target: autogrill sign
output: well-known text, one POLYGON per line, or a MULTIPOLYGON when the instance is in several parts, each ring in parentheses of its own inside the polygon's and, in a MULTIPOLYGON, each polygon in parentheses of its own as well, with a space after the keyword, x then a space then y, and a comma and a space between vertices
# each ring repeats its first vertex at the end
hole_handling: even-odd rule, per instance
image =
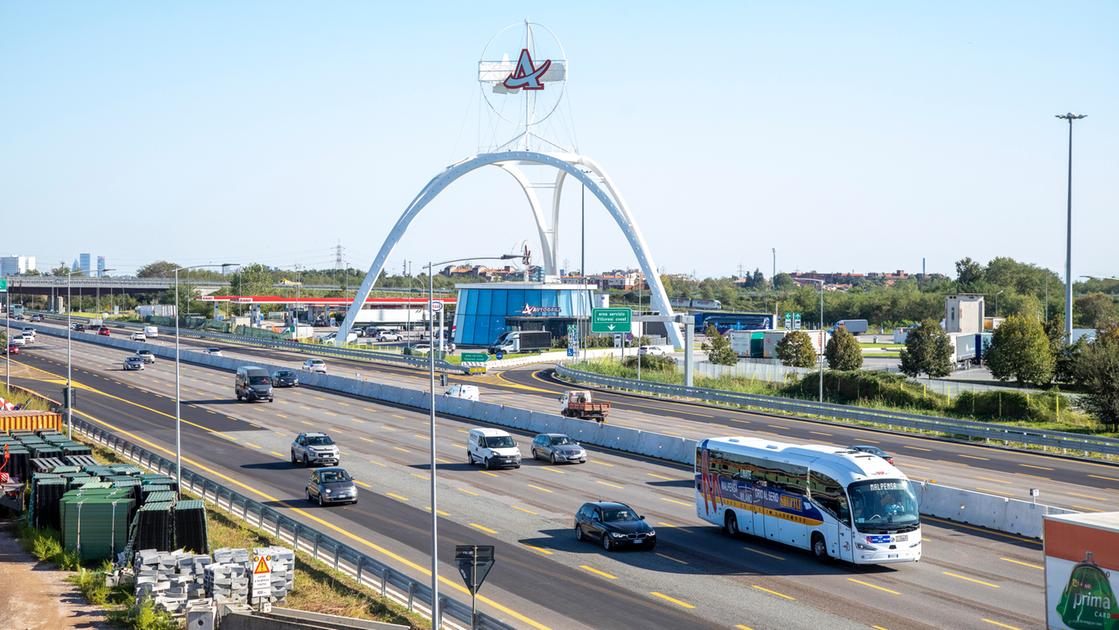
POLYGON ((548 316, 559 315, 561 311, 560 307, 556 306, 536 306, 525 304, 521 312, 525 316, 548 316))

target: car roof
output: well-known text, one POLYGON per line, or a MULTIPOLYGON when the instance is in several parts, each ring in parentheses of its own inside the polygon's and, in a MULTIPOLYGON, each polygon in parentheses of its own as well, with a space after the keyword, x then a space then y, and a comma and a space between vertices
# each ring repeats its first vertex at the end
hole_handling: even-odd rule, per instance
POLYGON ((588 505, 591 505, 597 508, 611 508, 628 509, 632 510, 634 508, 623 503, 611 501, 597 501, 595 502, 589 502, 588 505))
POLYGON ((305 437, 328 437, 327 434, 320 432, 309 432, 305 433, 300 433, 305 437))
POLYGON ((549 437, 570 437, 566 434, 562 433, 542 433, 544 434, 539 434, 549 437))
POLYGON ((471 431, 487 437, 494 436, 500 436, 511 435, 506 431, 501 429, 481 427, 482 428, 475 428, 471 429, 471 431))
POLYGON ((332 467, 327 467, 319 468, 316 472, 338 472, 349 473, 345 468, 338 466, 332 467))

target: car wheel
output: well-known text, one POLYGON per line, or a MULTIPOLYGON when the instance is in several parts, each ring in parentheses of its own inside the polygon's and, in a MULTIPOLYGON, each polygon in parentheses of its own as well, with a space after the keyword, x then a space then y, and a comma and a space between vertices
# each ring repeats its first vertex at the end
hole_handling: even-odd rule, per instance
POLYGON ((318 497, 318 504, 320 507, 324 507, 324 503, 323 496, 320 494, 318 497))
POLYGON ((581 528, 577 524, 574 529, 575 529, 575 537, 578 542, 583 542, 585 539, 581 528))
POLYGON ((554 452, 550 454, 550 463, 554 465, 555 464, 557 464, 557 460, 554 452))
POLYGON ((291 464, 295 465, 299 462, 296 456, 294 451, 291 451, 290 455, 291 459, 291 464))
POLYGON ((532 450, 532 456, 533 460, 537 460, 539 459, 537 450, 534 447, 532 450))
POLYGON ((309 461, 308 457, 305 453, 302 458, 302 464, 305 468, 309 466, 309 461))
POLYGON ((813 554, 817 560, 824 562, 828 561, 830 557, 827 550, 826 542, 822 534, 818 532, 813 532, 811 539, 811 546, 813 554))
POLYGON ((492 468, 492 464, 491 460, 488 457, 484 459, 483 463, 486 470, 491 470, 492 468))
POLYGON ((468 465, 472 466, 476 463, 472 454, 468 449, 467 454, 467 459, 468 465))
POLYGON ((237 393, 236 396, 238 402, 242 401, 242 395, 239 393, 237 393))
POLYGON ((724 521, 724 530, 729 536, 734 537, 739 535, 740 531, 736 515, 733 511, 727 510, 724 521))
POLYGON ((314 500, 309 490, 307 490, 306 493, 307 500, 310 504, 314 502, 314 500))
POLYGON ((270 397, 267 401, 271 403, 274 402, 274 398, 270 397))
POLYGON ((608 533, 604 532, 602 536, 602 545, 605 552, 612 552, 613 548, 610 537, 608 533))

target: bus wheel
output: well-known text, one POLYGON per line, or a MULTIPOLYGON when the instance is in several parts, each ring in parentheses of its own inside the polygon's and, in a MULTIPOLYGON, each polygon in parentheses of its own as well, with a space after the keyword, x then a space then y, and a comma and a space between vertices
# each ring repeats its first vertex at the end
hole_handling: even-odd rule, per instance
POLYGON ((736 537, 739 535, 740 531, 735 513, 731 510, 727 510, 725 514, 724 526, 724 530, 730 537, 736 537))
POLYGON ((813 532, 811 539, 811 548, 813 553, 817 560, 826 561, 830 559, 828 554, 825 540, 822 534, 818 532, 813 532))

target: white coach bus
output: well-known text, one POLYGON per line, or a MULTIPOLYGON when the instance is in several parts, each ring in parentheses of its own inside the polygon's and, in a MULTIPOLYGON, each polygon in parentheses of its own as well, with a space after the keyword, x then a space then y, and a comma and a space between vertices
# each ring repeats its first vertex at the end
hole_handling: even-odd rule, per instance
POLYGON ((746 533, 812 551, 819 559, 836 558, 858 564, 881 564, 919 561, 921 556, 921 534, 917 498, 905 474, 876 455, 825 445, 794 445, 755 438, 727 437, 700 440, 695 459, 696 510, 699 518, 723 527, 728 534, 746 533))

